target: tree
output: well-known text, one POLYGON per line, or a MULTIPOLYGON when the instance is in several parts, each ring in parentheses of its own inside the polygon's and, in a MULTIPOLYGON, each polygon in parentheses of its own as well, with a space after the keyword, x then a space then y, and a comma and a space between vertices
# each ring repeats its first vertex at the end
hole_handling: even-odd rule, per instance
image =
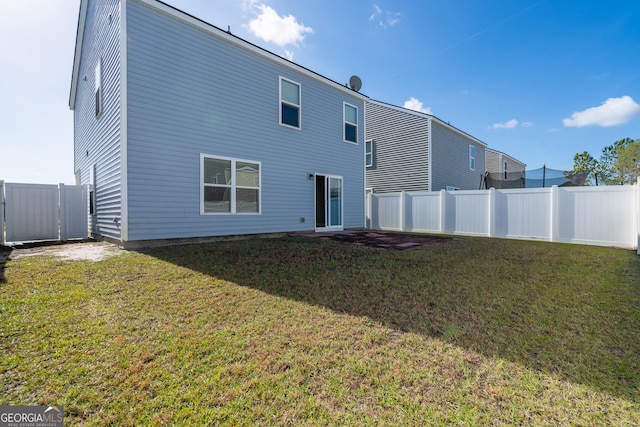
POLYGON ((640 139, 638 140, 629 142, 625 144, 625 146, 619 149, 617 163, 617 167, 620 172, 621 182, 632 184, 637 182, 637 178, 640 177, 640 139))
POLYGON ((624 171, 625 166, 619 160, 620 153, 630 144, 635 142, 629 138, 623 138, 606 147, 603 148, 601 157, 598 163, 597 173, 601 181, 602 182, 607 185, 618 185, 627 182, 627 178, 624 171))
POLYGON ((586 151, 578 153, 574 156, 574 165, 571 171, 566 172, 566 177, 576 182, 580 182, 579 178, 584 177, 584 184, 589 185, 594 183, 597 185, 619 185, 627 183, 635 183, 640 175, 640 139, 634 140, 627 138, 623 138, 602 149, 602 153, 598 161, 586 151))
POLYGON ((574 164, 573 169, 565 173, 566 177, 572 181, 574 177, 578 176, 582 178, 580 181, 584 182, 584 185, 589 185, 592 183, 598 168, 598 161, 586 151, 574 155, 574 164))

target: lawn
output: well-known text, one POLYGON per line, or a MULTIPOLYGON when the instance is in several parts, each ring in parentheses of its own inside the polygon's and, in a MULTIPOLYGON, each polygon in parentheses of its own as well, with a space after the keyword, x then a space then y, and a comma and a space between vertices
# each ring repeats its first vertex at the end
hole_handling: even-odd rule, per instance
POLYGON ((125 253, 99 262, 63 261, 40 256, 8 261, 0 277, 0 405, 64 405, 66 425, 504 425, 640 425, 640 257, 633 252, 611 248, 479 238, 456 238, 434 246, 402 251, 387 251, 316 239, 288 237, 173 247, 125 253))

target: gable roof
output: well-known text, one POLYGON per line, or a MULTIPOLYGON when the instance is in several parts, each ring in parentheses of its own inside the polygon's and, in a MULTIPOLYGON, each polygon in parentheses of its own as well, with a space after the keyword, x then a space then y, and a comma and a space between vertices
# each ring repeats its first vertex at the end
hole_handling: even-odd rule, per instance
POLYGON ((489 146, 482 141, 475 137, 455 127, 431 114, 425 113, 418 111, 375 100, 369 98, 366 102, 393 109, 394 110, 410 114, 427 119, 432 120, 448 129, 472 140, 486 148, 489 146))
POLYGON ((509 159, 515 163, 517 163, 526 167, 526 163, 523 162, 503 152, 487 147, 486 150, 487 151, 497 155, 501 155, 508 158, 509 159))
MULTIPOLYGON (((201 30, 215 37, 262 58, 304 75, 328 86, 346 93, 363 101, 369 99, 367 96, 307 68, 293 62, 222 29, 159 0, 121 0, 122 2, 135 1, 145 5, 201 30)), ((88 5, 90 0, 81 0, 79 12, 71 85, 69 101, 69 106, 72 111, 75 107, 75 101, 79 77, 80 61, 83 42, 88 5)))

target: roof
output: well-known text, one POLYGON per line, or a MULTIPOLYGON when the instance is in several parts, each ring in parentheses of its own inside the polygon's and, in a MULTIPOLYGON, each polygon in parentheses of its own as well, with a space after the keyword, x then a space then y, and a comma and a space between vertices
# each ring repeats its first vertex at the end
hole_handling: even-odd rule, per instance
MULTIPOLYGON (((307 68, 293 62, 222 29, 159 0, 120 0, 124 2, 134 1, 148 6, 206 32, 218 38, 263 58, 302 74, 333 88, 344 92, 363 100, 369 99, 367 96, 351 89, 345 85, 341 84, 307 68)), ((90 0, 81 0, 79 11, 78 23, 69 101, 69 107, 73 110, 75 106, 75 101, 79 77, 80 61, 83 42, 88 5, 90 0)))
POLYGON ((376 100, 368 99, 367 102, 375 104, 420 117, 436 121, 439 124, 459 134, 469 138, 473 140, 487 149, 488 145, 482 141, 475 137, 459 129, 440 119, 433 115, 410 109, 402 107, 376 100))
POLYGON ((522 165, 526 167, 526 163, 523 162, 503 152, 487 147, 487 151, 500 155, 507 157, 514 162, 522 165))

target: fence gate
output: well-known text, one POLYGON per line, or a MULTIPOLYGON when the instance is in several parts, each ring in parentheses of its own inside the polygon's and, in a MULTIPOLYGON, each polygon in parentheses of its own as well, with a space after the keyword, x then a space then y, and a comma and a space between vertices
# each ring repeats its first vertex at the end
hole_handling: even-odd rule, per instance
MULTIPOLYGON (((13 242, 52 240, 82 239, 88 236, 87 223, 87 186, 76 186, 33 184, 4 183, 0 180, 0 203, 4 209, 0 209, 0 231, 6 226, 6 241, 13 242)), ((4 235, 0 233, 0 244, 4 243, 4 235)))

